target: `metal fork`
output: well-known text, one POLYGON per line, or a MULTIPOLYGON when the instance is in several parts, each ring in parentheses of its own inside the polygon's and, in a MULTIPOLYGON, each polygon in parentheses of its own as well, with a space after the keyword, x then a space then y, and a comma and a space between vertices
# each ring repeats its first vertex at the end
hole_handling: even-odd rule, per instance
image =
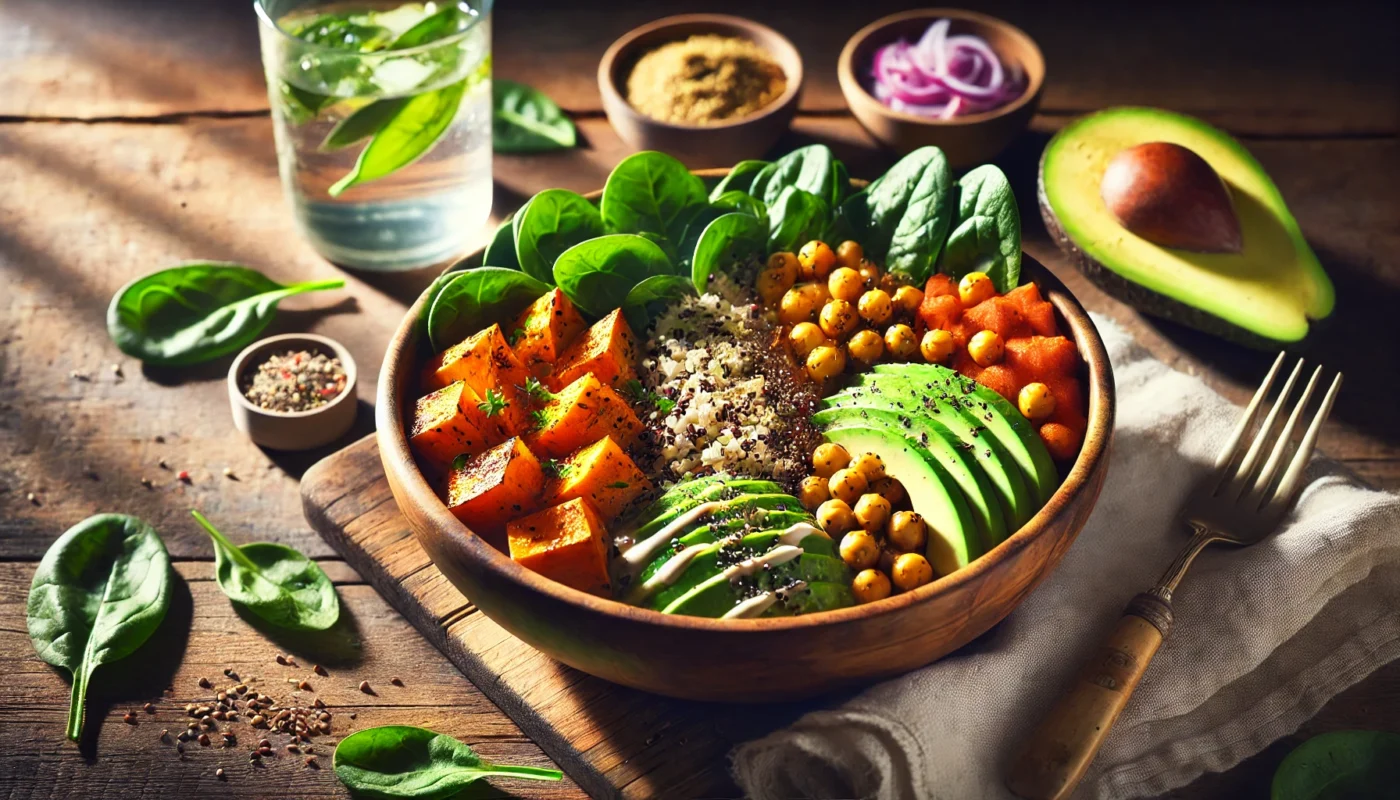
POLYGON ((1214 470, 1196 485, 1178 516, 1192 535, 1190 541, 1152 589, 1133 598, 1112 634, 1081 671, 1073 687, 1052 708, 1013 763, 1006 785, 1013 793, 1028 800, 1066 799, 1079 783, 1173 623, 1172 596, 1193 560, 1207 545, 1217 542, 1246 547, 1274 533, 1301 489, 1303 473, 1343 379, 1336 374, 1300 441, 1293 447, 1294 434, 1317 387, 1323 368, 1317 366, 1279 432, 1275 430, 1303 369, 1300 358, 1251 440, 1245 439, 1264 406, 1286 357, 1281 352, 1215 461, 1214 470))

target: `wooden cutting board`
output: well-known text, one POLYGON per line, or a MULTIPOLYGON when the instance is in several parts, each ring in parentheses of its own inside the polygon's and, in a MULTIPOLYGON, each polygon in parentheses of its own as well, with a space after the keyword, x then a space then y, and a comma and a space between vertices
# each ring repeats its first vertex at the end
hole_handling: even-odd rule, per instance
POLYGON ((564 666, 518 640, 482 614, 433 565, 398 510, 383 473, 374 436, 369 436, 316 464, 303 477, 301 488, 305 516, 320 535, 590 795, 597 798, 724 798, 741 796, 728 771, 731 747, 789 723, 814 704, 739 706, 672 700, 614 685, 564 666))

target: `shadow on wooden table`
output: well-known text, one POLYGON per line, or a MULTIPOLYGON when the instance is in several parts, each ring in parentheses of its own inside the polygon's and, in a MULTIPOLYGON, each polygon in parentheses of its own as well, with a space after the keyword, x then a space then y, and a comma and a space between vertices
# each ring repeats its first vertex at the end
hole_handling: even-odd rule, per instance
POLYGON ((356 418, 350 429, 336 440, 317 448, 303 451, 280 451, 264 447, 260 448, 266 457, 285 473, 299 479, 312 465, 375 431, 374 408, 370 398, 360 397, 357 401, 356 418))
POLYGON ((341 601, 340 615, 335 625, 324 631, 295 631, 279 627, 266 621, 244 608, 235 604, 234 609, 240 618, 287 653, 297 657, 306 668, 318 664, 331 668, 350 668, 358 665, 363 657, 361 629, 350 605, 341 601))

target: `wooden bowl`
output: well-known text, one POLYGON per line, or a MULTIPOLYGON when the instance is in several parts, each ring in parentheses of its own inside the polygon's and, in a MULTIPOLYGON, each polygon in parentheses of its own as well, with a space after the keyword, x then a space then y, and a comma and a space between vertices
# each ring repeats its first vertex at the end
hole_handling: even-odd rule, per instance
MULTIPOLYGON (((468 529, 444 505, 414 462, 404 431, 404 412, 414 400, 420 365, 427 355, 414 324, 423 303, 423 297, 410 309, 391 342, 381 372, 376 413, 380 453, 393 495, 425 550, 450 581, 485 614, 526 643, 579 670, 624 685, 674 697, 711 701, 760 702, 805 698, 850 684, 863 684, 918 668, 964 645, 1003 619, 1055 567, 1087 520, 1104 481, 1114 415, 1114 387, 1105 346, 1085 310, 1049 271, 1025 256, 1022 271, 1038 284, 1079 347, 1089 399, 1088 426, 1082 450, 1058 490, 1024 527, 969 566, 918 589, 871 604, 813 615, 783 618, 724 620, 666 615, 577 591, 527 570, 468 529)), ((701 177, 722 177, 728 170, 707 170, 701 177)), ((479 252, 468 258, 468 265, 480 265, 479 252)))
POLYGON ((606 116, 621 138, 638 150, 658 150, 672 154, 691 168, 728 166, 745 159, 758 158, 765 154, 787 129, 796 110, 803 82, 803 65, 799 53, 788 39, 765 25, 739 17, 716 14, 688 14, 664 18, 633 29, 610 45, 598 67, 598 81, 606 116), (704 34, 712 34, 749 39, 767 51, 785 72, 788 86, 778 99, 748 117, 713 125, 683 125, 659 121, 635 109, 625 98, 625 83, 639 57, 663 44, 704 34))
POLYGON ((876 140, 903 155, 926 144, 940 147, 956 170, 989 162, 1027 128, 1040 100, 1045 74, 1045 62, 1037 45, 1027 34, 1006 22, 977 12, 954 9, 937 8, 909 11, 887 16, 861 29, 848 40, 838 59, 838 77, 841 89, 854 116, 876 140), (902 38, 916 42, 932 22, 943 17, 951 20, 951 34, 971 33, 983 37, 1005 64, 1018 64, 1027 78, 1023 95, 1005 106, 986 112, 941 121, 894 110, 879 101, 868 91, 870 66, 875 49, 902 38))

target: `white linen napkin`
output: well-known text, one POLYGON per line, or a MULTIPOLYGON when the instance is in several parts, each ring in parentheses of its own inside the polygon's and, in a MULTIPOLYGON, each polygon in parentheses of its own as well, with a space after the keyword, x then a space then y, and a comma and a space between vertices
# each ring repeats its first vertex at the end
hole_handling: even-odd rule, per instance
MULTIPOLYGON (((1109 474, 1093 515, 1056 571, 1005 622, 963 649, 921 670, 873 686, 837 707, 808 713, 791 727, 737 747, 731 757, 737 781, 752 798, 1010 798, 1002 780, 1015 750, 1117 621, 1130 597, 1151 586, 1188 537, 1171 521, 1185 494, 1210 461, 1242 412, 1194 378, 1172 370, 1146 353, 1113 321, 1095 317, 1113 363, 1119 406, 1109 474)), ((1331 697, 1400 655, 1400 498, 1365 487, 1333 462, 1315 458, 1297 508, 1278 534, 1245 550, 1212 545, 1198 559, 1174 598, 1175 625, 1076 795, 1080 797, 1131 798, 1162 793, 1189 783, 1205 771, 1224 771, 1302 725, 1331 697)))

